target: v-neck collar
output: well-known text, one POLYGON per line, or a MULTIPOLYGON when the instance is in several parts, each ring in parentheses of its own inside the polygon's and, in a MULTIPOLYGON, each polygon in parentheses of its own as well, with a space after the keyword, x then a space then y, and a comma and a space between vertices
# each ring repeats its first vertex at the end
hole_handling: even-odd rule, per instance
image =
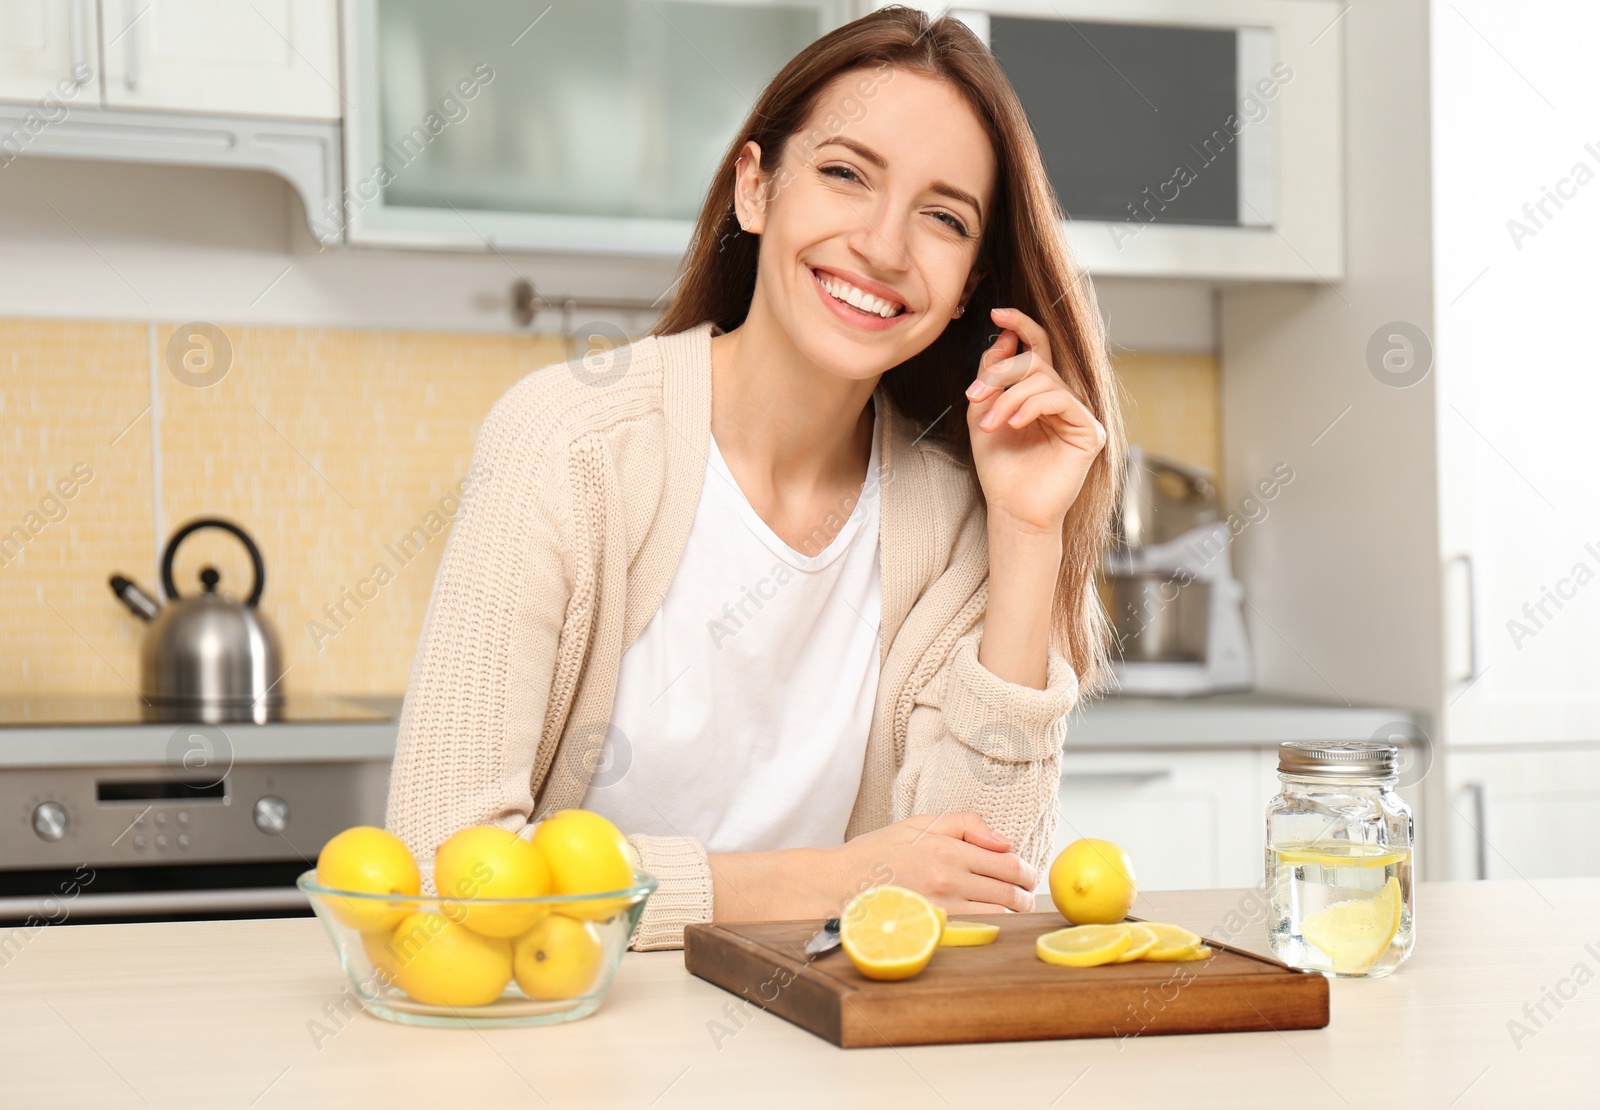
POLYGON ((733 503, 733 508, 745 526, 774 556, 796 570, 808 572, 819 571, 838 561, 866 525, 867 519, 873 512, 879 487, 877 469, 880 464, 881 406, 873 399, 874 416, 866 475, 848 516, 826 546, 814 555, 808 555, 794 548, 774 531, 756 510, 728 466, 712 433, 708 438, 708 464, 717 478, 724 484, 733 503))
MULTIPOLYGON (((656 517, 664 526, 652 530, 635 558, 675 567, 682 557, 707 472, 710 435, 712 377, 711 338, 723 330, 709 320, 677 334, 653 337, 659 349, 663 415, 668 429, 662 502, 656 517)), ((917 447, 918 429, 895 410, 881 381, 873 395, 880 430, 879 515, 882 592, 880 664, 886 663, 893 639, 925 585, 934 580, 941 568, 928 522, 935 491, 917 447)), ((633 643, 659 605, 661 598, 629 596, 624 623, 624 645, 633 643)))

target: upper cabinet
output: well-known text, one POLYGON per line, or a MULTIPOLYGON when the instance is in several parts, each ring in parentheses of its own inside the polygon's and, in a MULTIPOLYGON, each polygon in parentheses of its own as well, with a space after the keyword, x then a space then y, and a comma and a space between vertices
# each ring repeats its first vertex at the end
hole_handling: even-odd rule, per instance
MULTIPOLYGON (((597 0, 548 6, 397 0, 0 0, 0 125, 25 136, 11 153, 258 166, 283 172, 303 196, 311 229, 323 243, 541 252, 671 260, 685 251, 714 173, 764 87, 798 53, 823 35, 882 5, 879 0, 597 0), (53 96, 69 113, 45 112, 53 96)), ((948 9, 987 45, 1020 96, 1079 262, 1096 275, 1331 282, 1344 276, 1341 8, 1335 0, 1207 0, 972 0, 948 9)), ((858 83, 863 111, 881 80, 868 72, 858 83)))
POLYGON ((8 0, 0 5, 0 101, 46 111, 54 125, 55 103, 75 112, 109 109, 330 122, 341 119, 338 0, 100 0, 8 0))
MULTIPOLYGON (((106 107, 314 120, 338 120, 341 116, 337 1, 333 0, 101 0, 99 35, 104 67, 104 102, 106 107)), ((73 0, 62 0, 60 7, 71 7, 73 0)))
POLYGON ((802 48, 852 16, 852 3, 821 0, 644 3, 637 0, 598 0, 553 6, 443 5, 426 0, 352 0, 345 5, 345 57, 349 87, 345 138, 350 242, 450 248, 522 249, 670 257, 683 252, 716 167, 766 83, 802 48))
POLYGON ((51 95, 58 101, 74 100, 88 89, 87 98, 98 102, 98 27, 94 0, 11 0, 0 6, 0 100, 34 104, 51 95))

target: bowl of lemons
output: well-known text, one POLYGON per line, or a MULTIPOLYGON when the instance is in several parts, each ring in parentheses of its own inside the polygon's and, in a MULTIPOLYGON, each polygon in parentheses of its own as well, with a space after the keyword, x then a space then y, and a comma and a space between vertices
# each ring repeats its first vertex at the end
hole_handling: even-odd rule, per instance
POLYGON ((443 1026, 539 1025, 576 1020, 595 1012, 604 998, 657 879, 636 869, 632 852, 623 835, 605 818, 584 810, 564 810, 541 821, 530 839, 490 824, 465 827, 440 844, 430 866, 420 866, 398 836, 368 825, 347 829, 326 843, 315 867, 296 881, 327 931, 354 992, 373 1016, 408 1024, 443 1026))

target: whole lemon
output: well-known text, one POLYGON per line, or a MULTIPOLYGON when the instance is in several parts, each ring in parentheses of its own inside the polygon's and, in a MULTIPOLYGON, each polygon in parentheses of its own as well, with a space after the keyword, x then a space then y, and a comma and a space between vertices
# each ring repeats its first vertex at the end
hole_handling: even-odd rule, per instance
POLYGON ((1121 846, 1107 840, 1086 838, 1075 841, 1064 848, 1054 861, 1049 871, 1049 886, 1052 899, 1059 912, 1072 924, 1114 924, 1123 921, 1132 907, 1137 894, 1137 880, 1131 860, 1121 846))
POLYGON ((375 964, 392 975, 394 983, 415 1001, 435 1006, 468 1007, 487 1005, 498 998, 512 978, 511 942, 504 938, 486 937, 440 914, 421 912, 407 916, 388 939, 387 950, 375 964))
MULTIPOLYGON (((533 842, 549 865, 554 893, 566 895, 590 894, 625 889, 633 884, 632 849, 618 828, 601 815, 580 809, 558 811, 541 822, 534 833, 533 842)), ((564 906, 560 912, 576 917, 598 920, 611 917, 627 904, 625 898, 564 906)))
MULTIPOLYGON (((368 826, 357 826, 345 830, 329 840, 319 854, 316 871, 319 884, 336 890, 372 894, 417 895, 420 890, 420 870, 405 843, 384 829, 368 826)), ((333 896, 328 899, 328 908, 340 922, 363 933, 389 930, 416 907, 399 903, 389 903, 333 896)))
POLYGON ((577 997, 592 989, 604 960, 604 944, 598 929, 591 922, 576 920, 562 913, 552 913, 538 922, 524 935, 513 942, 513 974, 518 985, 528 997, 540 1000, 559 1000, 577 997))
POLYGON ((550 893, 550 871, 541 852, 532 843, 501 827, 486 824, 467 827, 450 836, 435 850, 434 883, 441 898, 461 898, 447 907, 451 917, 477 932, 490 937, 512 937, 524 932, 548 911, 546 906, 472 905, 472 900, 480 898, 539 898, 550 893))

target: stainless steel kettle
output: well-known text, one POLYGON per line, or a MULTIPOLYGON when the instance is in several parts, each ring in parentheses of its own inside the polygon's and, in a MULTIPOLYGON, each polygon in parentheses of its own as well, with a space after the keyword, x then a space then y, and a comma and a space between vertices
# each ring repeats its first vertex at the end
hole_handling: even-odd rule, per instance
POLYGON ((221 518, 201 518, 184 525, 168 540, 160 571, 168 605, 160 605, 132 581, 118 573, 109 579, 113 592, 135 615, 149 622, 140 647, 141 694, 152 704, 195 708, 240 707, 259 708, 281 704, 283 698, 280 642, 271 624, 256 608, 265 584, 264 564, 257 545, 241 527, 221 518), (242 541, 252 560, 254 579, 248 598, 242 603, 216 591, 221 577, 214 567, 205 567, 200 576, 206 592, 186 598, 180 597, 173 579, 174 558, 180 544, 196 531, 210 527, 227 531, 242 541))

